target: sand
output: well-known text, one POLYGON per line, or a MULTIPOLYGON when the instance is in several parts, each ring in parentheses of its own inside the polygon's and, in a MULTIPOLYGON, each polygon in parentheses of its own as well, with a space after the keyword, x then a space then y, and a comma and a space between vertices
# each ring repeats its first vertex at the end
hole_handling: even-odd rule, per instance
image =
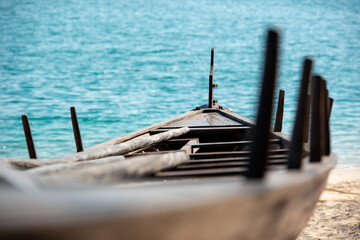
POLYGON ((360 166, 355 166, 351 167, 339 167, 332 171, 329 177, 327 186, 321 197, 313 214, 307 225, 300 234, 297 239, 299 240, 316 239, 360 239, 360 166))

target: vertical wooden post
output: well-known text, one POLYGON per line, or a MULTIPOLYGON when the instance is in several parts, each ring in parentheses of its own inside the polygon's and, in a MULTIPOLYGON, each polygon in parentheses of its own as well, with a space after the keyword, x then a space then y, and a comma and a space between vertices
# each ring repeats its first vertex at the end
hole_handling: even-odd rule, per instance
POLYGON ((210 70, 210 75, 214 75, 214 48, 212 48, 211 51, 211 55, 210 70))
POLYGON ((329 100, 329 108, 328 115, 328 119, 330 122, 331 113, 334 100, 334 99, 330 97, 329 100))
POLYGON ((321 107, 323 99, 321 87, 321 77, 317 75, 313 76, 312 87, 312 98, 311 121, 311 145, 310 162, 321 162, 321 157, 324 151, 324 142, 323 135, 324 127, 322 126, 324 115, 321 114, 321 107))
POLYGON ((211 108, 213 107, 214 100, 213 93, 213 75, 210 74, 209 77, 209 94, 208 107, 211 108))
POLYGON ((251 146, 251 158, 247 175, 248 178, 262 178, 265 173, 266 161, 268 149, 268 142, 270 133, 270 129, 272 110, 272 106, 276 79, 278 55, 279 35, 276 30, 269 30, 267 36, 267 43, 265 63, 262 82, 262 86, 256 124, 253 134, 253 142, 251 146))
POLYGON ((211 59, 210 66, 209 83, 209 92, 208 107, 211 108, 213 107, 214 101, 213 89, 214 85, 213 79, 214 75, 214 48, 212 48, 211 51, 211 59))
POLYGON ((306 103, 304 115, 305 115, 305 125, 303 131, 304 131, 303 133, 304 139, 303 137, 303 142, 306 143, 309 141, 309 137, 310 121, 310 117, 311 99, 311 95, 307 94, 306 99, 306 103))
POLYGON ((281 132, 282 130, 283 117, 284 105, 285 92, 284 90, 280 90, 279 93, 277 109, 275 122, 274 131, 277 132, 281 132))
POLYGON ((293 129, 292 138, 289 155, 288 166, 289 169, 300 169, 301 167, 303 152, 303 146, 304 130, 306 123, 305 114, 307 102, 307 95, 312 66, 313 61, 307 57, 304 61, 303 66, 302 77, 298 99, 297 110, 293 129))
POLYGON ((77 117, 75 107, 71 107, 70 109, 72 122, 74 137, 76 145, 77 151, 78 152, 80 152, 84 150, 80 131, 77 117))
POLYGON ((326 80, 324 79, 322 79, 322 86, 321 84, 323 95, 323 112, 324 116, 323 120, 324 132, 324 144, 325 146, 324 155, 329 155, 331 150, 330 149, 330 140, 329 123, 328 118, 329 114, 328 113, 329 109, 329 105, 328 92, 326 85, 326 80))
POLYGON ((30 160, 31 159, 37 159, 37 155, 33 138, 29 122, 27 115, 22 115, 22 122, 25 136, 28 152, 30 160))

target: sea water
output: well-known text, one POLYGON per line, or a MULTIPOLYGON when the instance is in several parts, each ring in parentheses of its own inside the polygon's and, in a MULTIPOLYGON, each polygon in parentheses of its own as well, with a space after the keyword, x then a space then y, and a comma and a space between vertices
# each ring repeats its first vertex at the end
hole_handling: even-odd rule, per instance
POLYGON ((0 157, 28 158, 21 120, 21 114, 28 114, 39 158, 59 156, 75 151, 69 108, 75 105, 85 148, 122 135, 185 112, 207 102, 210 49, 215 47, 215 81, 219 86, 214 93, 220 104, 250 118, 255 117, 262 71, 264 40, 268 27, 277 27, 281 33, 281 52, 277 88, 286 90, 283 131, 291 133, 293 124, 303 57, 310 56, 315 60, 314 72, 322 75, 327 79, 331 97, 335 99, 331 119, 331 132, 332 150, 338 154, 341 166, 360 163, 360 1, 340 0, 316 1, 248 1, 238 0, 216 1, 188 0, 181 1, 155 0, 151 1, 117 0, 63 0, 55 1, 33 0, 0 0, 0 78, 1 82, 0 99, 0 157))

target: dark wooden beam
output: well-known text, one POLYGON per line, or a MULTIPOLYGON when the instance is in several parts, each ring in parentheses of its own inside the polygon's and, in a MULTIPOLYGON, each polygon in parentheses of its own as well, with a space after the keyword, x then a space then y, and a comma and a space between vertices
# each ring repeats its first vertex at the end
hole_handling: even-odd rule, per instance
POLYGON ((279 91, 278 102, 276 116, 274 130, 276 132, 281 132, 282 130, 283 119, 284 105, 285 91, 283 90, 281 90, 279 91))
POLYGON ((301 167, 303 153, 304 131, 308 120, 306 119, 307 103, 308 98, 307 97, 308 88, 310 79, 313 61, 307 57, 304 61, 303 66, 302 76, 300 88, 298 98, 297 110, 293 130, 292 138, 289 155, 288 168, 291 169, 300 169, 301 167))
POLYGON ((214 75, 214 48, 212 48, 211 50, 211 54, 210 69, 210 75, 214 75))
MULTIPOLYGON (((247 126, 238 126, 236 127, 218 127, 214 128, 210 127, 203 127, 199 128, 193 127, 195 128, 190 128, 190 133, 207 133, 207 132, 211 133, 215 133, 239 131, 249 130, 252 129, 251 127, 247 126)), ((171 130, 171 128, 163 128, 159 129, 155 129, 157 130, 150 131, 150 134, 160 133, 161 132, 165 132, 171 130)))
MULTIPOLYGON (((194 159, 214 158, 226 157, 233 156, 250 156, 252 152, 250 151, 226 151, 222 152, 210 152, 198 153, 190 154, 190 157, 194 159)), ((268 154, 281 154, 286 153, 290 150, 288 149, 274 149, 272 150, 267 150, 268 154)))
POLYGON ((329 112, 328 114, 329 108, 329 103, 327 86, 325 78, 324 80, 323 78, 321 84, 322 90, 321 88, 323 95, 323 109, 322 111, 324 115, 322 124, 324 127, 324 144, 325 146, 324 155, 328 156, 329 155, 331 150, 330 147, 330 141, 329 122, 329 118, 328 120, 329 112))
MULTIPOLYGON (((250 157, 246 156, 241 156, 243 157, 228 157, 222 158, 204 159, 200 159, 190 160, 186 163, 189 164, 208 163, 224 162, 241 161, 250 161, 250 157)), ((273 155, 268 155, 268 159, 271 160, 287 160, 288 156, 287 154, 275 154, 273 155)))
MULTIPOLYGON (((193 144, 192 147, 195 148, 206 148, 223 147, 229 147, 243 145, 247 145, 252 143, 252 141, 234 141, 232 142, 219 142, 205 143, 193 144)), ((269 142, 274 144, 278 143, 282 143, 284 141, 281 139, 270 139, 269 142)))
POLYGON ((312 98, 311 121, 311 133, 310 146, 311 150, 310 157, 310 162, 321 162, 321 157, 324 151, 324 147, 323 132, 323 125, 322 127, 323 120, 322 120, 324 116, 321 113, 321 103, 323 98, 321 88, 321 76, 317 75, 312 77, 312 98))
POLYGON ((306 143, 309 141, 310 121, 310 117, 311 101, 311 95, 307 94, 306 99, 306 106, 304 114, 305 116, 305 125, 303 131, 304 131, 303 136, 304 136, 303 140, 305 144, 306 143))
POLYGON ((330 121, 331 114, 332 110, 332 106, 333 106, 334 99, 330 97, 329 100, 330 100, 329 103, 328 120, 330 121))
POLYGON ((30 160, 31 159, 37 159, 37 155, 33 138, 29 122, 27 115, 22 115, 22 122, 25 136, 28 152, 30 160))
POLYGON ((77 152, 82 152, 84 150, 82 140, 79 126, 76 112, 75 107, 71 107, 70 110, 71 114, 72 124, 74 136, 75 141, 77 150, 77 152))
POLYGON ((214 48, 212 48, 211 51, 211 59, 210 66, 209 83, 209 92, 208 107, 211 108, 213 107, 214 103, 214 96, 213 92, 214 84, 214 48))
POLYGON ((272 112, 272 105, 276 79, 278 54, 279 36, 277 30, 269 30, 267 37, 267 45, 265 63, 263 75, 262 86, 260 101, 258 111, 256 124, 253 136, 253 140, 250 165, 246 175, 249 178, 261 178, 264 176, 265 170, 268 146, 268 142, 270 131, 270 127, 272 112))
MULTIPOLYGON (((208 163, 188 164, 180 165, 175 168, 178 169, 185 170, 196 169, 210 169, 219 168, 238 167, 247 167, 249 164, 249 162, 245 161, 231 161, 227 162, 220 162, 208 163)), ((268 160, 267 163, 269 165, 275 165, 286 164, 287 162, 288 161, 283 159, 281 160, 268 160)))

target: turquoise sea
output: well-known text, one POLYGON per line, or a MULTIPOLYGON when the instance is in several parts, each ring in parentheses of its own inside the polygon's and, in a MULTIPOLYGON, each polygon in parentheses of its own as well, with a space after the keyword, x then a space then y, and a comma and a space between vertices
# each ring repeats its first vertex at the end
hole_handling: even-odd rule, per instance
POLYGON ((340 165, 360 164, 360 2, 347 0, 307 1, 257 1, 229 0, 219 1, 187 0, 182 1, 146 0, 60 0, 56 1, 34 0, 0 0, 0 132, 0 157, 28 158, 21 120, 22 113, 28 115, 33 133, 38 156, 42 158, 61 155, 75 151, 69 108, 76 107, 85 148, 122 135, 182 113, 207 102, 210 49, 215 47, 215 81, 219 86, 214 93, 220 104, 253 119, 256 110, 261 74, 264 38, 267 27, 274 26, 281 30, 281 66, 277 88, 286 90, 285 101, 284 130, 291 133, 303 56, 312 56, 315 61, 315 72, 321 74, 327 79, 331 97, 335 98, 331 122, 333 152, 338 153, 340 165))

